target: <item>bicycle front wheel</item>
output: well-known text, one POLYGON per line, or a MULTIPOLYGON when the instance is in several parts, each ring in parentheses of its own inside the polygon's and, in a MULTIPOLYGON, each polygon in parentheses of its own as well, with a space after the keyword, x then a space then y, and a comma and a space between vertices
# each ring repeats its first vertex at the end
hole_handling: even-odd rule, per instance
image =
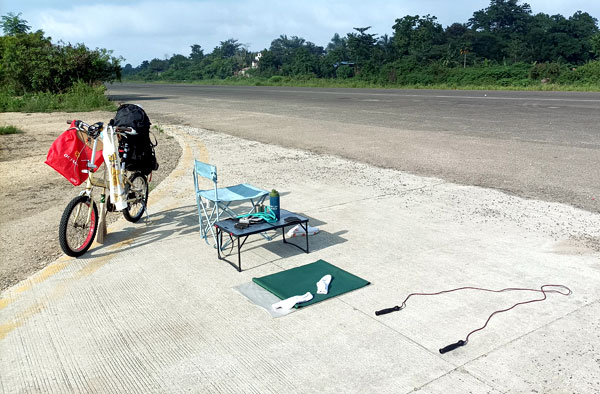
POLYGON ((142 174, 138 172, 133 174, 129 179, 127 185, 127 208, 123 212, 125 219, 134 223, 139 221, 145 211, 149 192, 147 178, 142 174))
POLYGON ((83 195, 75 198, 68 204, 63 213, 59 227, 59 240, 61 248, 66 255, 73 257, 78 257, 84 254, 90 247, 96 234, 98 223, 98 212, 95 202, 88 196, 83 195))

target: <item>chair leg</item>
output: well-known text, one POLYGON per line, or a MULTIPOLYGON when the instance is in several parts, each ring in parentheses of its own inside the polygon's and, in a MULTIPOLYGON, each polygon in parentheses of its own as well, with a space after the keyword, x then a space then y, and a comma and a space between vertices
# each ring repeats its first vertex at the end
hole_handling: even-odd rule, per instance
MULTIPOLYGON (((200 232, 202 237, 208 245, 218 248, 217 235, 214 226, 215 222, 220 218, 219 212, 225 211, 230 217, 235 217, 235 213, 229 207, 229 203, 225 204, 208 200, 205 202, 200 196, 198 206, 200 232), (213 238, 214 242, 212 246, 208 239, 210 234, 213 238), (209 206, 212 202, 212 207, 209 206)), ((222 250, 228 246, 231 241, 227 240, 225 243, 221 243, 220 248, 222 250)))
POLYGON ((210 245, 208 238, 208 232, 210 231, 216 245, 216 237, 213 228, 213 220, 212 220, 215 211, 214 206, 211 213, 209 215, 205 204, 200 196, 200 204, 201 210, 199 207, 199 219, 200 231, 202 238, 204 238, 205 242, 210 245))
POLYGON ((202 238, 205 238, 204 228, 203 221, 203 211, 205 211, 204 205, 203 204, 200 197, 199 199, 197 196, 197 205, 199 221, 199 228, 200 234, 202 238))
MULTIPOLYGON (((224 219, 226 217, 234 218, 239 214, 229 207, 232 201, 216 201, 203 199, 197 192, 196 197, 198 208, 200 234, 207 244, 212 244, 208 241, 209 233, 213 238, 214 242, 212 246, 214 247, 218 247, 222 250, 228 246, 231 241, 226 241, 225 244, 221 243, 220 246, 216 237, 218 232, 215 230, 214 225, 217 221, 224 219), (212 202, 212 208, 210 205, 212 202)), ((248 199, 252 205, 251 210, 247 213, 252 213, 257 212, 258 206, 263 203, 266 198, 266 195, 256 199, 248 199)), ((261 233, 262 237, 269 241, 273 238, 265 233, 261 233)))

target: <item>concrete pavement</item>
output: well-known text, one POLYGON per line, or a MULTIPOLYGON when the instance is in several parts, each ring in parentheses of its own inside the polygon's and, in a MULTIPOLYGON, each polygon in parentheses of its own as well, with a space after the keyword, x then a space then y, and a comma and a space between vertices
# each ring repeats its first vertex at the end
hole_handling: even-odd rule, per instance
POLYGON ((37 274, 4 292, 0 301, 0 391, 7 393, 316 393, 405 393, 413 391, 425 393, 600 392, 600 252, 596 248, 600 235, 600 215, 561 204, 522 199, 493 190, 453 184, 328 156, 263 144, 213 132, 183 127, 165 127, 184 147, 178 168, 150 196, 151 224, 132 224, 121 220, 110 227, 106 245, 94 245, 88 254, 78 259, 62 257, 37 274), (247 182, 266 189, 277 188, 282 194, 282 207, 309 217, 322 231, 311 239, 311 253, 307 255, 281 242, 281 236, 268 243, 259 236, 250 239, 243 252, 243 273, 218 260, 215 251, 199 238, 191 172, 193 157, 218 165, 221 184, 247 182), (275 319, 231 289, 256 277, 313 262, 320 258, 372 282, 367 287, 275 319), (574 292, 570 297, 552 295, 544 302, 527 305, 494 317, 486 329, 472 336, 468 345, 441 356, 437 349, 460 339, 483 324, 490 313, 537 295, 519 293, 494 294, 467 292, 411 299, 405 310, 376 318, 373 311, 399 304, 409 292, 430 292, 468 285, 492 288, 540 286, 547 283, 568 285, 574 292))

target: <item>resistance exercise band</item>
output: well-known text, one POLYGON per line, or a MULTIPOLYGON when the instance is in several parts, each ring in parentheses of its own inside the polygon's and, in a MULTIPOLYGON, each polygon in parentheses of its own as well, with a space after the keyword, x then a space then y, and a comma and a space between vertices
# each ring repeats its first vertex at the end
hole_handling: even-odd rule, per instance
POLYGON ((272 223, 277 221, 277 218, 270 206, 265 206, 266 211, 262 212, 255 212, 247 214, 244 214, 236 216, 237 219, 248 217, 253 218, 263 219, 264 220, 268 223, 272 223))

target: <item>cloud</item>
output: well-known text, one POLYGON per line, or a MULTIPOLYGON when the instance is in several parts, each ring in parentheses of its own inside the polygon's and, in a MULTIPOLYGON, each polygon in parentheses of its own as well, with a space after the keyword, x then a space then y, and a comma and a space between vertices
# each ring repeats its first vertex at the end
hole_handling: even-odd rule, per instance
POLYGON ((83 42, 89 47, 102 47, 114 50, 115 54, 125 57, 129 63, 138 64, 143 60, 178 53, 188 55, 192 44, 200 44, 208 53, 223 40, 234 38, 247 45, 250 50, 257 51, 269 47, 272 40, 282 35, 299 36, 325 47, 335 32, 341 35, 352 32, 353 27, 373 26, 372 32, 380 34, 391 34, 394 21, 412 11, 398 2, 375 1, 367 2, 354 0, 322 2, 314 0, 298 2, 248 0, 244 1, 186 1, 164 2, 150 0, 124 4, 98 3, 78 3, 74 6, 57 9, 44 9, 27 18, 31 25, 42 29, 54 39, 72 43, 83 42))

